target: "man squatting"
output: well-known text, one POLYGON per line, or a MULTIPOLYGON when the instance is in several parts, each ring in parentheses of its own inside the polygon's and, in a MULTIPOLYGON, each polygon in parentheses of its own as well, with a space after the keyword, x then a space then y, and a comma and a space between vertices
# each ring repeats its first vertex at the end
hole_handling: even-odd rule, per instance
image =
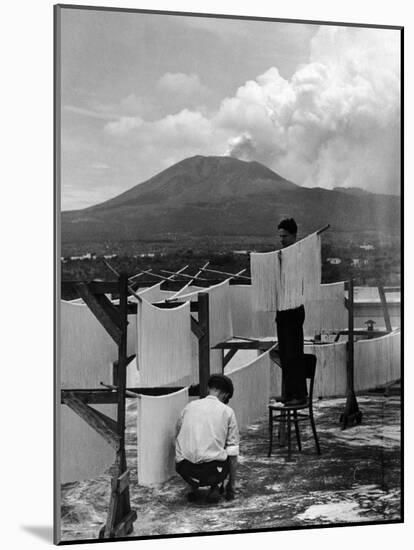
POLYGON ((186 497, 191 502, 201 501, 203 497, 200 487, 209 487, 205 500, 209 503, 219 503, 221 493, 224 491, 224 482, 228 478, 226 489, 226 500, 232 500, 235 496, 235 487, 237 463, 237 459, 239 452, 239 432, 234 411, 227 404, 233 395, 234 390, 232 380, 223 374, 214 374, 209 377, 208 384, 208 394, 205 398, 189 402, 181 413, 177 425, 176 448, 176 470, 190 486, 191 490, 186 497))
MULTIPOLYGON (((204 398, 190 402, 182 411, 177 424, 176 447, 176 470, 192 489, 186 496, 191 503, 201 501, 203 497, 199 487, 209 487, 205 500, 210 503, 218 503, 227 477, 226 497, 229 501, 235 498, 235 487, 237 464, 237 459, 239 452, 239 432, 234 412, 227 404, 233 395, 234 389, 231 379, 221 374, 213 374, 208 381, 208 395, 204 398)), ((282 399, 287 406, 306 403, 307 393, 304 360, 304 347, 303 326, 305 316, 304 305, 292 309, 277 311, 276 319, 278 342, 278 349, 283 375, 282 399)), ((283 219, 278 226, 279 236, 282 247, 286 248, 296 242, 297 226, 294 219, 283 219)))

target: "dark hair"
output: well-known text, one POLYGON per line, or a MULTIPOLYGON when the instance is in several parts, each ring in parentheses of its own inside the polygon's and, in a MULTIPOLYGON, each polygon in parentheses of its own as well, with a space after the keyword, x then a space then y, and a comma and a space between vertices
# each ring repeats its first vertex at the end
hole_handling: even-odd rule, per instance
POLYGON ((278 229, 284 229, 290 233, 296 235, 297 233, 297 225, 294 219, 292 218, 286 218, 281 221, 278 226, 278 229))
POLYGON ((209 377, 208 382, 208 388, 214 388, 224 392, 228 394, 230 399, 233 395, 234 389, 232 381, 229 377, 221 374, 214 374, 209 377))

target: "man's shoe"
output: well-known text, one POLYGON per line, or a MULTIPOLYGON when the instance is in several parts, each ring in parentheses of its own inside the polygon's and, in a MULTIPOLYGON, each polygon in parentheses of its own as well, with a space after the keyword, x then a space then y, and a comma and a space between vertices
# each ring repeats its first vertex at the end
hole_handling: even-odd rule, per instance
POLYGON ((225 497, 227 501, 230 501, 235 499, 235 492, 233 488, 227 487, 226 489, 226 493, 225 497))
POLYGON ((218 503, 220 499, 220 494, 218 485, 214 487, 212 487, 207 495, 206 500, 206 502, 212 504, 216 504, 218 503))
POLYGON ((187 501, 191 503, 200 502, 202 499, 202 494, 197 490, 193 490, 195 491, 191 491, 185 496, 187 497, 187 501))

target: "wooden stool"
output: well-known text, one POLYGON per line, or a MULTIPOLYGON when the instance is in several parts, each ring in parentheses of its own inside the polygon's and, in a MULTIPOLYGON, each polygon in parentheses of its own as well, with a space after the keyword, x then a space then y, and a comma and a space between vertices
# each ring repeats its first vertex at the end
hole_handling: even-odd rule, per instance
POLYGON ((271 456, 273 441, 273 422, 286 423, 287 427, 288 459, 291 460, 291 425, 294 424, 298 448, 300 452, 302 450, 300 437, 299 422, 309 419, 310 421, 315 442, 317 453, 319 456, 321 453, 313 413, 313 391, 316 366, 316 356, 312 354, 304 354, 306 378, 310 381, 309 386, 308 398, 306 404, 298 405, 286 406, 282 404, 274 403, 268 404, 269 414, 269 445, 268 456, 271 456), (299 412, 307 409, 308 413, 299 412))

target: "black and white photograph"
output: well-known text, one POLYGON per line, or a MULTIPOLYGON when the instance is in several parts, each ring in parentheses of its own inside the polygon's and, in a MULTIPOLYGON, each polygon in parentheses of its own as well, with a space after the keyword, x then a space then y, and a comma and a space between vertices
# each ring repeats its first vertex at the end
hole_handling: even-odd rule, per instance
POLYGON ((111 6, 54 5, 55 314, 54 544, 284 531, 332 527, 403 523, 402 359, 403 289, 402 251, 404 22, 314 20, 255 15, 253 5, 248 15, 153 10, 136 2, 136 9, 111 6))

